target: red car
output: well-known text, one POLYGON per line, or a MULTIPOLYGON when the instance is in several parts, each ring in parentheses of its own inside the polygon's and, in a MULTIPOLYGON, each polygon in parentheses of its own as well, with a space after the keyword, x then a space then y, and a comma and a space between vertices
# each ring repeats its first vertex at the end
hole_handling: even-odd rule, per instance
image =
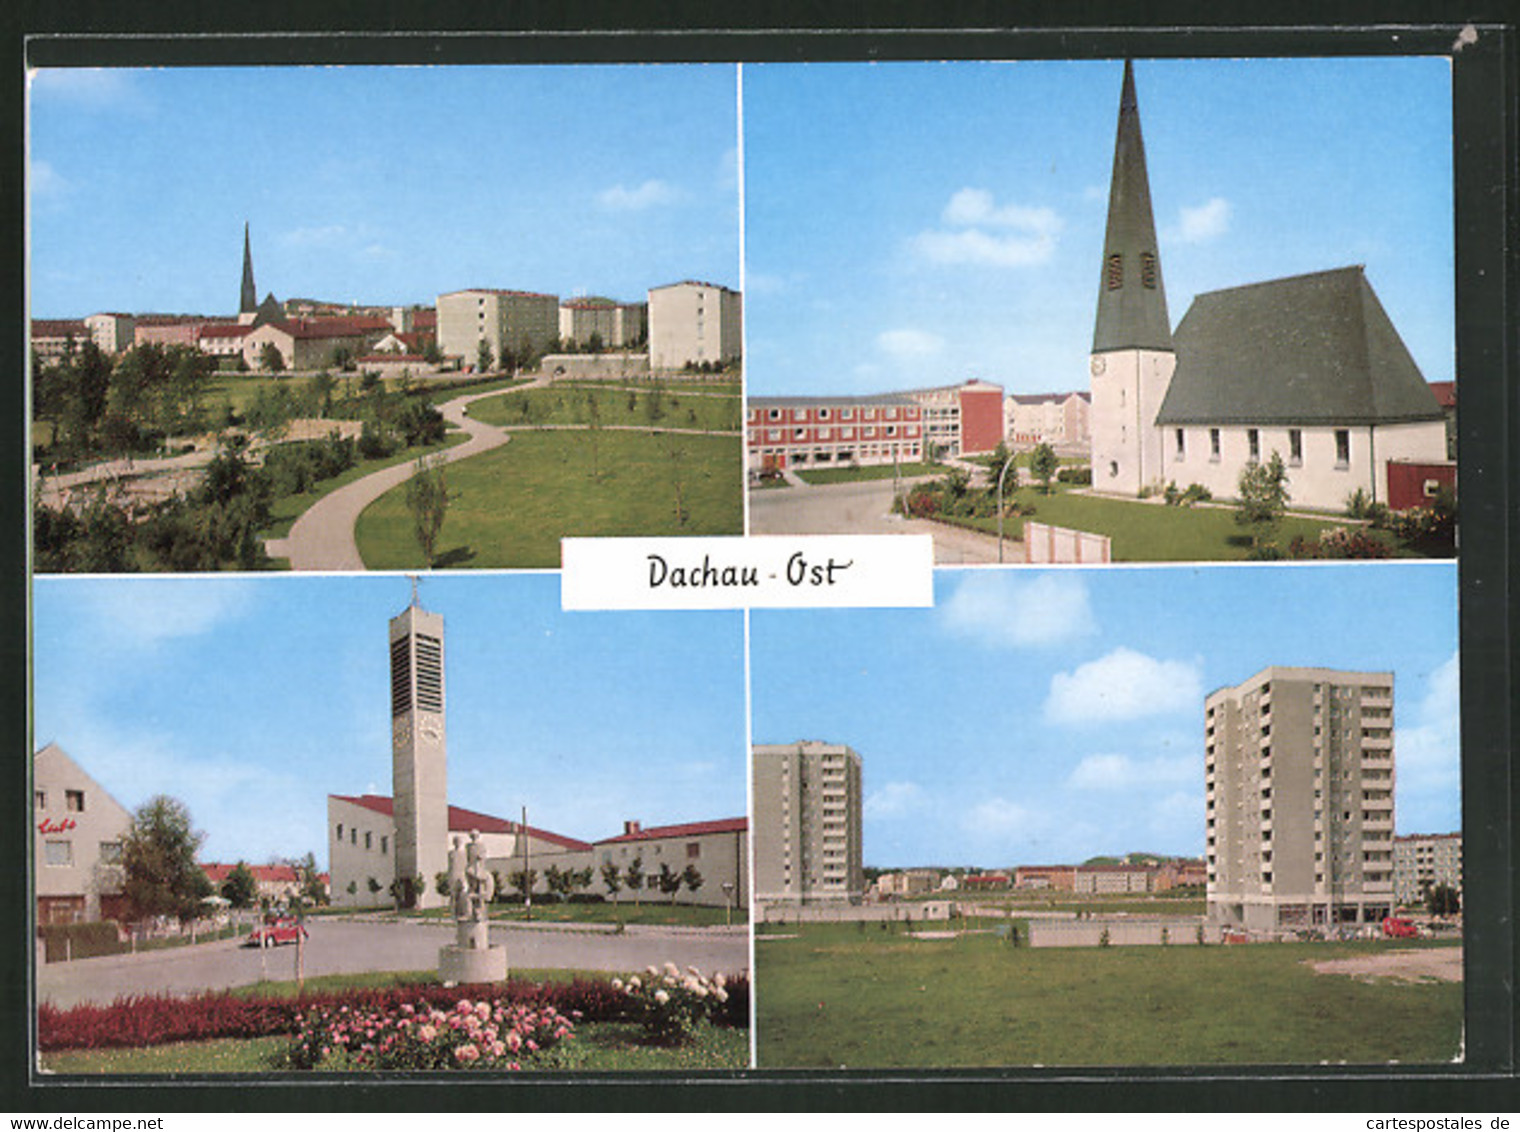
POLYGON ((1383 920, 1382 925, 1383 934, 1387 938, 1418 938, 1419 934, 1418 928, 1411 920, 1400 917, 1388 917, 1383 920))
POLYGON ((302 924, 293 916, 268 916, 263 924, 253 929, 245 942, 245 946, 270 946, 297 942, 298 938, 308 938, 309 934, 302 924))

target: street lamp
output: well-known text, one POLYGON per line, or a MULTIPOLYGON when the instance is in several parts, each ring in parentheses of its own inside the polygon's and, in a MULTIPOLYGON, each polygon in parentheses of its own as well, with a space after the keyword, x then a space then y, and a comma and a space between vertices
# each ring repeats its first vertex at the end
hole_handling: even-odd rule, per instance
POLYGON ((735 887, 734 883, 730 881, 723 881, 720 886, 724 894, 725 900, 726 926, 731 927, 732 899, 735 887))
POLYGON ((998 523, 997 527, 998 553, 998 563, 1003 564, 1003 498, 1004 480, 1016 457, 1016 453, 1012 453, 1006 459, 999 473, 997 483, 997 503, 998 523))

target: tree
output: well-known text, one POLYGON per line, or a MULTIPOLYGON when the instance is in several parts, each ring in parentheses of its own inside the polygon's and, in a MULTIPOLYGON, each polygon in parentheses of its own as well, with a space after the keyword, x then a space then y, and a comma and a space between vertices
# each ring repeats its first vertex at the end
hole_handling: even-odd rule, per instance
POLYGON ((600 866, 600 874, 609 896, 615 897, 623 886, 623 880, 619 869, 615 862, 607 861, 600 866))
POLYGON ((241 909, 249 907, 256 902, 258 895, 257 881, 245 862, 239 861, 221 885, 220 895, 234 908, 241 909))
POLYGON ((662 861, 658 877, 658 886, 662 894, 669 895, 671 904, 682 885, 682 875, 674 870, 668 863, 662 861))
POLYGON ((434 890, 441 897, 448 898, 452 896, 450 874, 445 870, 435 873, 434 882, 434 890))
POLYGON ((1029 468, 1034 479, 1040 483, 1042 494, 1051 494, 1051 481, 1054 477, 1059 465, 1058 459, 1050 444, 1042 442, 1032 450, 1029 460, 1029 468))
POLYGON ((137 810, 121 848, 124 878, 123 893, 131 916, 136 920, 156 916, 172 916, 184 922, 200 915, 203 898, 212 894, 213 885, 196 862, 196 853, 205 836, 193 828, 190 813, 184 803, 165 795, 156 795, 137 810))
POLYGON ((509 874, 508 879, 510 885, 517 891, 526 903, 537 881, 538 871, 531 869, 518 869, 509 874))
POLYGON ((640 903, 640 898, 644 885, 644 873, 641 857, 635 857, 626 867, 623 874, 623 879, 626 886, 634 895, 636 906, 640 903))
POLYGON ((1460 895, 1455 889, 1444 883, 1440 883, 1431 888, 1426 899, 1427 907, 1431 915, 1440 916, 1448 916, 1457 914, 1461 907, 1460 895))
POLYGON ((601 424, 600 407, 594 390, 588 389, 587 394, 586 407, 592 453, 592 475, 593 481, 599 479, 599 443, 601 424))
POLYGON ((284 358, 278 347, 272 342, 267 342, 261 347, 259 366, 262 370, 272 373, 284 372, 285 366, 284 358))
POLYGON ((328 895, 316 865, 314 854, 309 852, 293 863, 298 877, 300 899, 305 904, 311 906, 324 905, 328 903, 328 895))
POLYGON ((681 874, 681 881, 691 893, 695 894, 702 886, 705 879, 695 865, 689 863, 681 874))
POLYGON ((405 496, 407 507, 412 516, 415 536, 429 568, 435 566, 437 546, 448 507, 448 489, 441 458, 430 462, 419 455, 413 476, 407 481, 405 496))
POLYGON ((492 348, 488 341, 481 339, 478 345, 476 369, 480 373, 486 373, 491 371, 494 363, 494 356, 492 348))
POLYGON ((1275 548, 1275 533, 1290 500, 1287 470, 1279 453, 1275 449, 1266 462, 1249 463, 1241 471, 1238 482, 1239 509, 1234 514, 1237 523, 1251 528, 1254 557, 1268 557, 1275 548))

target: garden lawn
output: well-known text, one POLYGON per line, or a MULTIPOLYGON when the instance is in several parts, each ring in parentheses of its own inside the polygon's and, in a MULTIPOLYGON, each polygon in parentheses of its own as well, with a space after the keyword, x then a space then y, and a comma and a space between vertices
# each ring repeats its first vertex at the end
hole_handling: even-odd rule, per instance
POLYGON ((997 935, 972 935, 945 941, 917 940, 867 924, 779 928, 797 938, 756 939, 758 1064, 760 1068, 1074 1066, 1354 1063, 1446 1063, 1459 1054, 1464 990, 1461 983, 1362 982, 1346 976, 1316 975, 1306 962, 1386 950, 1380 943, 1017 949, 997 935))
MULTIPOLYGON (((689 1046, 668 1048, 643 1044, 637 1023, 577 1023, 575 1037, 564 1044, 553 1068, 581 1072, 618 1071, 661 1072, 696 1070, 738 1070, 749 1066, 749 1029, 705 1025, 689 1046)), ((251 1074, 278 1071, 290 1038, 280 1036, 251 1039, 223 1039, 203 1042, 177 1043, 145 1048, 65 1051, 41 1055, 44 1073, 103 1075, 144 1074, 251 1074)))
POLYGON ((470 407, 470 416, 485 423, 502 426, 590 424, 590 403, 595 402, 599 424, 606 426, 627 425, 652 428, 687 429, 720 432, 737 432, 740 428, 740 402, 737 396, 696 395, 679 389, 652 390, 602 387, 594 385, 557 385, 474 402, 470 407))
MULTIPOLYGON (((799 478, 810 484, 822 485, 894 478, 893 464, 854 467, 812 468, 804 470, 794 470, 799 478)), ((946 470, 944 465, 917 463, 899 465, 895 472, 904 479, 927 475, 941 474, 946 470)))
MULTIPOLYGON (((1083 495, 1058 487, 1052 495, 1044 495, 1027 486, 1015 493, 1019 504, 1034 506, 1033 521, 1110 536, 1114 561, 1195 561, 1247 559, 1251 549, 1250 531, 1236 522, 1233 508, 1168 506, 1158 503, 1083 495)), ((1360 526, 1328 516, 1311 518, 1286 517, 1278 528, 1276 542, 1284 551, 1297 534, 1314 541, 1326 528, 1360 526)), ((1022 538, 1022 519, 1005 519, 1005 537, 1022 538)), ((996 533, 996 516, 975 520, 976 529, 996 533)))
MULTIPOLYGON (((438 567, 559 567, 561 537, 739 535, 743 528, 741 438, 605 430, 517 432, 506 445, 446 468, 450 504, 438 544, 438 567), (677 520, 676 502, 678 482, 686 521, 677 520), (593 478, 593 438, 597 446, 599 475, 593 478)), ((414 569, 424 566, 402 485, 367 507, 356 524, 356 542, 369 569, 414 569)))

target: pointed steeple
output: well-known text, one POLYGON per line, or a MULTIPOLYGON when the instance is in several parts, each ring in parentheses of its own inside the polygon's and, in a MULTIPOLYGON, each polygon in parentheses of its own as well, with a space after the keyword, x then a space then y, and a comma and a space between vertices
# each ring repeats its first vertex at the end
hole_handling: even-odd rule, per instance
POLYGON ((251 249, 248 223, 245 221, 245 241, 239 314, 249 314, 258 310, 258 303, 251 259, 251 249))
POLYGON ((1092 353, 1128 349, 1173 350, 1162 277, 1131 61, 1126 60, 1117 130, 1095 330, 1092 353))

